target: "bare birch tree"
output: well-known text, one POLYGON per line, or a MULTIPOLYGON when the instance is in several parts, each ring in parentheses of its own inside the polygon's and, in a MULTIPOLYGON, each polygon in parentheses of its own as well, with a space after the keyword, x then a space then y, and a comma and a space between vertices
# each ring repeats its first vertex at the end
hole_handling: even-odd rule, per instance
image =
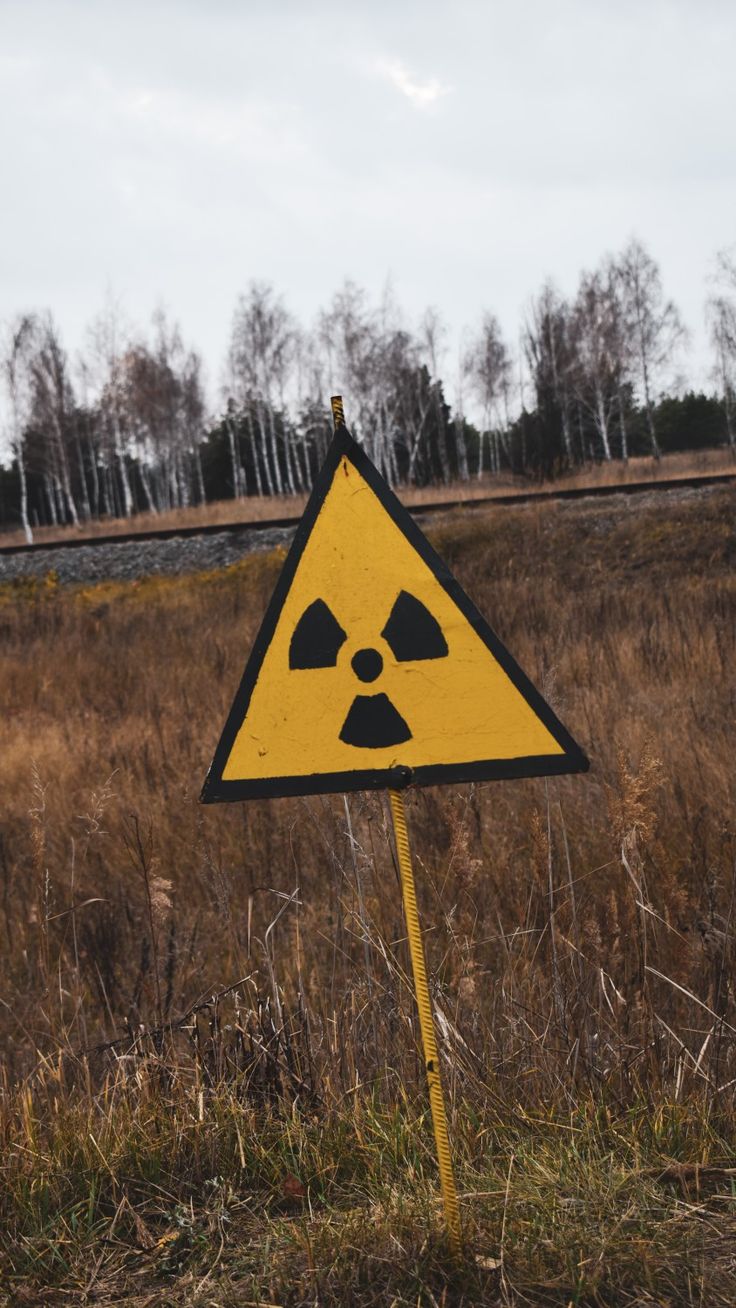
POLYGON ((559 415, 563 449, 569 463, 573 458, 571 384, 571 371, 574 359, 570 338, 570 311, 568 303, 562 298, 552 283, 547 281, 533 304, 525 326, 524 343, 528 366, 534 383, 538 407, 541 396, 549 395, 559 415))
POLYGON ((75 527, 79 522, 79 514, 73 489, 70 450, 73 441, 74 399, 69 373, 67 356, 62 344, 58 329, 51 315, 46 313, 39 320, 30 362, 32 394, 31 423, 39 437, 43 470, 50 512, 53 523, 69 520, 75 527))
POLYGON ((616 261, 608 255, 602 265, 607 311, 607 335, 608 347, 615 371, 617 396, 617 410, 621 458, 626 464, 629 456, 628 447, 627 412, 631 397, 634 342, 630 339, 627 329, 626 312, 616 261))
POLYGON ((659 267, 639 240, 633 238, 616 262, 620 283, 627 337, 630 343, 634 372, 644 404, 652 454, 657 460, 662 455, 655 427, 654 410, 654 389, 658 376, 665 365, 671 363, 677 347, 685 339, 685 330, 675 303, 664 295, 659 267))
POLYGON ((292 493, 301 488, 302 476, 294 455, 292 435, 287 424, 281 423, 282 437, 280 450, 277 414, 289 384, 291 368, 295 367, 297 336, 296 324, 271 287, 264 283, 252 282, 247 293, 240 297, 234 314, 228 358, 228 378, 236 408, 245 413, 259 493, 275 494, 292 493))
POLYGON ((365 442, 369 454, 386 472, 387 452, 381 445, 385 432, 374 430, 376 366, 377 356, 376 327, 368 308, 366 292, 348 279, 334 296, 328 308, 319 314, 315 336, 315 351, 321 353, 324 395, 333 388, 350 397, 351 429, 357 437, 365 442))
POLYGON ((418 337, 420 356, 425 363, 433 381, 432 396, 435 412, 438 444, 437 453, 442 472, 442 480, 448 483, 456 470, 458 453, 451 435, 441 383, 447 334, 447 328, 437 310, 430 307, 425 312, 420 320, 418 337))
POLYGON ((26 432, 32 410, 31 361, 34 348, 34 335, 36 331, 36 320, 32 314, 20 314, 8 327, 1 360, 9 407, 9 441, 12 454, 18 469, 20 493, 20 516, 27 543, 32 543, 33 537, 28 515, 28 498, 25 445, 26 432))
POLYGON ((583 273, 573 308, 572 321, 575 361, 572 375, 578 402, 591 418, 600 442, 600 448, 604 459, 610 461, 612 457, 611 428, 621 401, 620 371, 622 367, 619 351, 617 309, 613 288, 601 271, 591 273, 583 273))
POLYGON ((502 335, 498 319, 488 312, 484 317, 479 334, 472 342, 465 355, 464 368, 474 394, 482 407, 483 425, 480 435, 477 477, 481 478, 484 468, 484 438, 488 443, 490 472, 495 473, 500 472, 501 462, 500 454, 503 432, 508 425, 508 398, 512 368, 510 356, 502 335))
POLYGON ((412 481, 420 469, 422 480, 430 464, 439 463, 439 477, 449 475, 451 439, 448 430, 447 412, 436 370, 442 328, 436 315, 427 313, 416 336, 405 328, 389 285, 375 310, 369 306, 365 292, 348 280, 336 295, 328 309, 320 314, 311 352, 322 355, 319 392, 325 396, 335 387, 350 396, 350 426, 386 479, 395 484, 399 478, 412 481))
POLYGON ((133 511, 133 500, 127 463, 130 451, 126 447, 125 419, 126 383, 125 357, 130 344, 130 330, 124 320, 118 304, 109 292, 102 310, 89 327, 87 333, 87 348, 84 362, 98 412, 106 458, 113 463, 118 475, 122 494, 122 507, 124 516, 129 517, 133 511))
POLYGON ((736 445, 736 262, 730 252, 723 250, 716 257, 716 273, 714 279, 717 289, 708 299, 706 309, 710 337, 715 356, 714 376, 720 388, 723 402, 729 446, 733 449, 736 445))
POLYGON ((543 417, 542 425, 546 434, 545 438, 550 447, 545 454, 545 463, 550 471, 556 463, 567 461, 568 465, 574 461, 572 428, 573 407, 572 402, 572 373, 575 361, 571 337, 570 307, 548 280, 532 305, 525 326, 523 337, 524 351, 534 387, 538 413, 543 417))

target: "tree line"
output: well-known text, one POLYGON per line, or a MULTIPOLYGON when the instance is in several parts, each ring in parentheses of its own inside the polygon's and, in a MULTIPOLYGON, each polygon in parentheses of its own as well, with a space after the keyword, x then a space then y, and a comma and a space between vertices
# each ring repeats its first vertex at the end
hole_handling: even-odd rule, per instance
POLYGON ((0 523, 22 526, 30 542, 34 527, 168 510, 225 498, 292 494, 310 489, 331 438, 328 395, 337 384, 349 398, 350 427, 392 485, 440 483, 504 471, 547 478, 588 462, 736 442, 736 262, 728 252, 719 253, 706 307, 713 358, 714 395, 663 395, 663 384, 688 336, 677 308, 664 292, 659 267, 640 241, 632 239, 622 251, 581 274, 575 295, 567 300, 548 281, 530 303, 515 355, 505 340, 497 318, 489 312, 464 343, 453 375, 454 404, 448 402, 443 376, 447 333, 437 312, 427 309, 416 329, 408 331, 389 292, 373 307, 362 289, 347 281, 306 332, 270 285, 254 282, 236 303, 216 414, 207 411, 201 358, 162 309, 157 311, 147 334, 129 329, 111 298, 87 332, 84 348, 71 360, 51 312, 23 312, 5 326, 0 352, 8 460, 0 472, 0 523))

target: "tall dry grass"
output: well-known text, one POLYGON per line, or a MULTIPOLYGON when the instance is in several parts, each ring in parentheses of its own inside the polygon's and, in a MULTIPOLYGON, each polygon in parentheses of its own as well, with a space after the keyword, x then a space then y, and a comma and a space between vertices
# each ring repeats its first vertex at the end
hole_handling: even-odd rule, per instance
MULTIPOLYGON (((118 1143, 98 1166, 110 1215, 143 1165, 142 1141, 156 1105, 169 1105, 156 1128, 159 1186, 218 1174, 255 1142, 251 1117, 286 1101, 300 1117, 304 1155, 278 1152, 279 1169, 315 1168, 316 1130, 329 1176, 353 1175, 355 1139, 383 1132, 386 1167, 408 1154, 418 1178, 432 1173, 425 1121, 404 1140, 391 1125, 397 1106, 411 1120, 424 1098, 401 904, 385 798, 380 793, 200 808, 196 797, 282 559, 275 554, 249 557, 227 573, 63 590, 50 583, 4 587, 0 604, 4 733, 0 770, 3 815, 0 854, 0 931, 5 939, 0 1018, 8 1166, 37 1192, 40 1162, 49 1205, 83 1203, 68 1178, 88 1174, 96 1155, 86 1139, 111 1133, 118 1143), (217 1094, 237 1108, 224 1156, 217 1094), (195 1158, 186 1114, 211 1124, 195 1158), (70 1113, 87 1124, 70 1132, 70 1113)), ((431 533, 438 550, 591 756, 589 776, 417 791, 407 802, 447 1085, 467 1187, 477 1189, 486 1140, 513 1162, 532 1121, 596 1119, 604 1172, 618 1131, 629 1170, 651 1156, 723 1163, 734 1138, 735 1054, 733 672, 736 649, 733 495, 722 490, 619 508, 596 504, 478 512, 470 522, 449 514, 431 533), (640 1122, 647 1122, 649 1146, 637 1142, 640 1122)), ((253 1185, 266 1184, 274 1124, 262 1139, 253 1185)), ((573 1163, 552 1152, 545 1187, 573 1163)))
MULTIPOLYGON (((440 525, 435 542, 471 594, 589 752, 594 767, 588 777, 418 791, 408 800, 431 962, 448 1014, 496 1049, 501 1079, 523 1078, 525 1096, 605 1076, 624 1093, 629 1080, 698 1075, 720 1085, 731 1070, 727 1020, 736 1023, 728 974, 733 864, 732 674, 735 630, 731 498, 727 492, 613 514, 605 507, 529 510, 440 525), (540 1060, 536 1043, 553 1022, 557 1056, 540 1060), (622 1041, 639 1041, 633 1061, 622 1058, 622 1041), (706 1007, 700 1009, 670 982, 694 991, 706 1007), (684 1051, 656 1019, 682 1034, 684 1051)), ((7 947, 2 1022, 13 1076, 64 1041, 81 1044, 172 1016, 206 989, 257 969, 268 982, 272 956, 279 955, 278 984, 307 997, 326 1022, 341 994, 387 974, 386 956, 402 955, 402 916, 383 796, 354 796, 346 810, 340 797, 201 808, 197 801, 204 773, 281 561, 272 555, 252 557, 224 574, 62 591, 47 586, 5 589, 2 606, 4 735, 1 784, 4 809, 0 906, 7 947), (265 944, 266 929, 298 886, 265 944)))

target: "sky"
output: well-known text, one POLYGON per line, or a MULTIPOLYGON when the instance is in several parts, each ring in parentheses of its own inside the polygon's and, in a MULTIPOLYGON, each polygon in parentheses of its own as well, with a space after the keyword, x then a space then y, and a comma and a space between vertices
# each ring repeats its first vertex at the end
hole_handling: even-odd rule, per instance
POLYGON ((736 160, 733 95, 736 7, 728 0, 506 0, 340 0, 0 0, 0 320, 26 309, 52 308, 71 353, 83 345, 85 328, 111 293, 133 323, 144 325, 162 302, 202 353, 214 406, 235 300, 253 278, 271 282, 306 326, 348 276, 378 299, 389 282, 411 328, 430 305, 448 322, 446 373, 450 385, 461 343, 487 310, 496 314, 513 349, 530 299, 548 276, 570 296, 580 273, 637 235, 660 264, 666 292, 674 298, 692 334, 683 368, 695 385, 709 385, 704 303, 715 252, 736 242, 736 160))

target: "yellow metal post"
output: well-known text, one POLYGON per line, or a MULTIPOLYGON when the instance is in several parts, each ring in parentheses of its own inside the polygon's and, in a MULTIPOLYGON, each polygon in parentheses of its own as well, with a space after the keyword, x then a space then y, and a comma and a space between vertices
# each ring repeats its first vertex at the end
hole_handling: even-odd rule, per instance
MULTIPOLYGON (((426 970, 425 958, 417 907, 416 895, 403 796, 400 792, 389 790, 391 806, 416 997, 438 1161, 445 1216, 451 1247, 458 1254, 461 1247, 461 1229, 458 1199, 452 1165, 445 1105, 441 1081, 439 1059, 426 970)), ((331 396, 331 405, 335 430, 344 425, 344 412, 342 396, 331 396)))
POLYGON ((452 1166, 446 1112, 441 1080, 437 1044, 426 971, 425 956, 418 913, 404 802, 401 792, 390 790, 389 795, 392 813, 416 997, 438 1161, 445 1215, 451 1246, 458 1253, 461 1246, 461 1229, 458 1198, 452 1166))

